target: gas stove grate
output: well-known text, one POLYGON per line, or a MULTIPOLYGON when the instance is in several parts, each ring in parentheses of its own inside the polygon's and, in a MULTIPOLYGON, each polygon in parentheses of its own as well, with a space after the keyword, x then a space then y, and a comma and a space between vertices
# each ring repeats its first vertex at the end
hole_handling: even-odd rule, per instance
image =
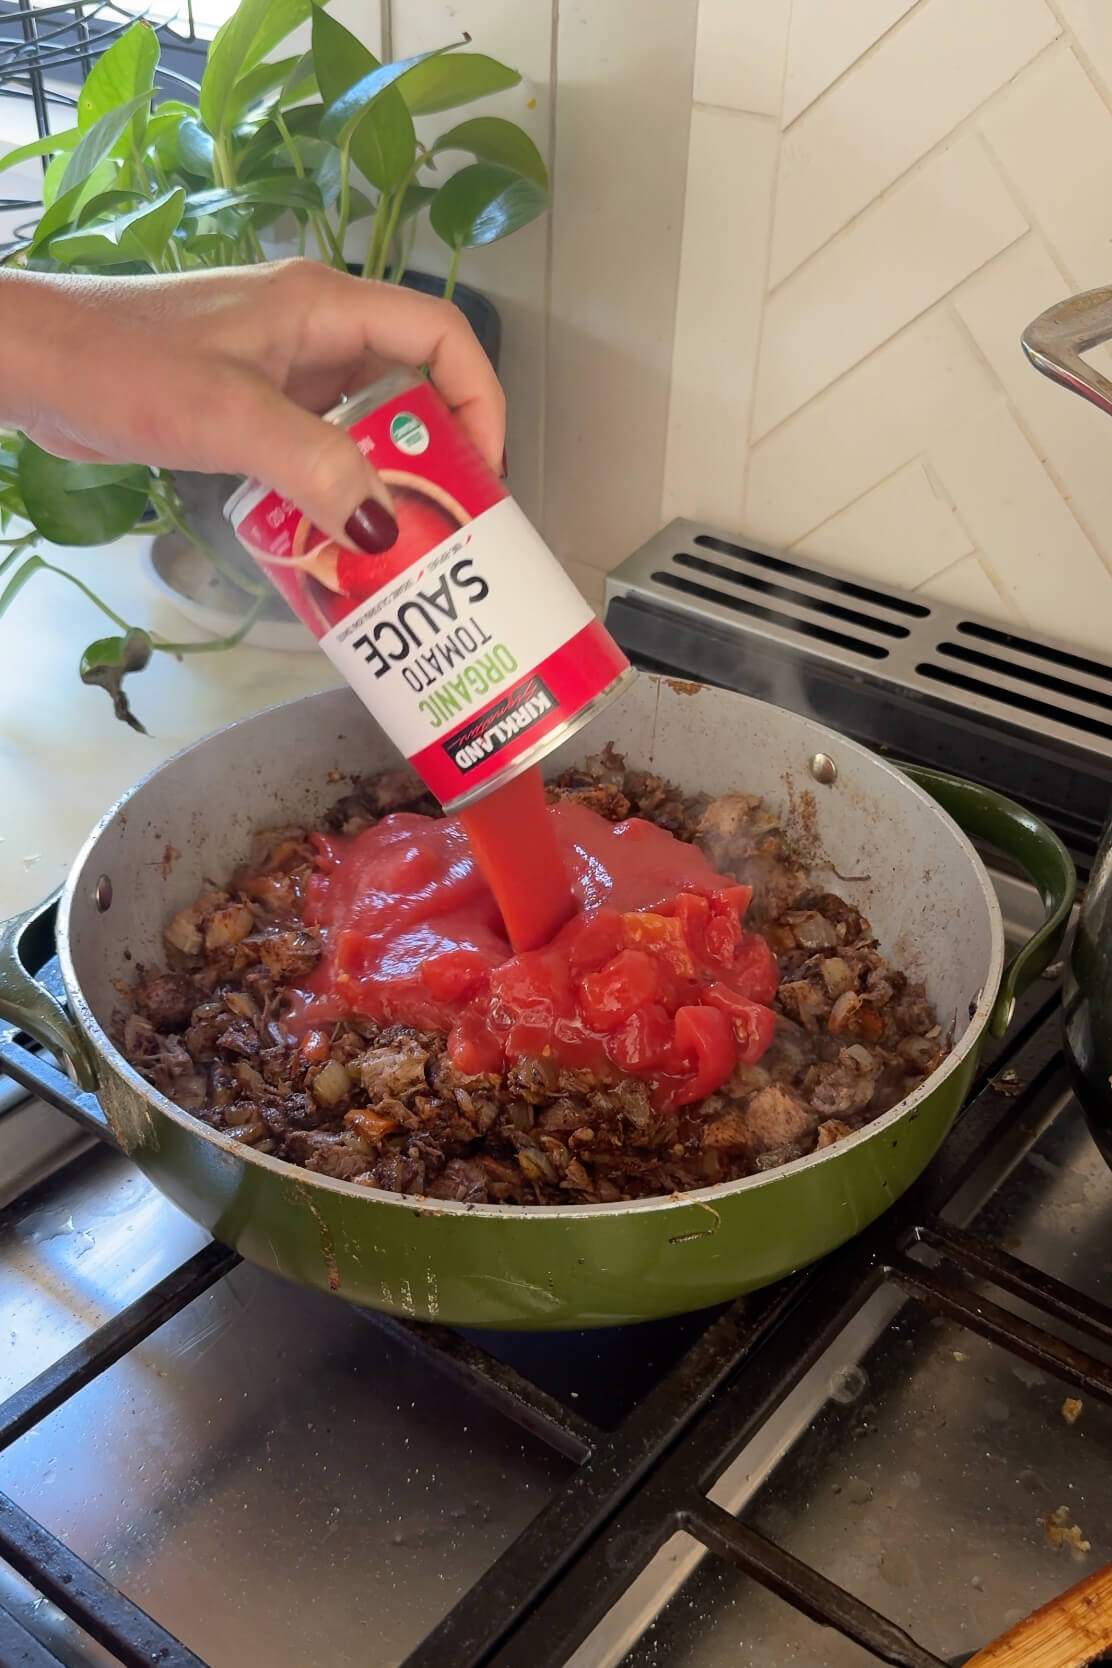
MULTIPOLYGON (((919 1184, 871 1229, 813 1271, 721 1312, 639 1402, 609 1430, 591 1421, 472 1341, 451 1331, 372 1315, 371 1322, 409 1343, 430 1369, 464 1382, 489 1405, 575 1465, 568 1482, 408 1659, 404 1668, 561 1668, 672 1534, 685 1531, 709 1556, 726 1561, 807 1616, 836 1630, 881 1661, 909 1668, 940 1668, 940 1662, 891 1621, 707 1498, 709 1488, 875 1292, 884 1287, 910 1297, 1101 1399, 1112 1402, 1112 1362, 1095 1351, 1112 1343, 1112 1313, 942 1218, 942 1212, 1001 1141, 1035 1141, 1040 1108, 1062 1083, 1054 999, 1046 984, 1024 998, 1016 1040, 999 1048, 941 1154, 919 1184), (1093 1349, 1064 1341, 1061 1330, 1083 1335, 1093 1349)), ((78 1626, 127 1667, 206 1668, 197 1656, 12 1501, 0 1496, 0 1555, 78 1626)), ((8 1446, 232 1270, 240 1259, 212 1242, 0 1406, 0 1450, 8 1446)), ((43 1058, 10 1041, 0 1044, 0 1065, 48 1101, 96 1128, 92 1106, 43 1058)), ((0 1658, 44 1668, 58 1660, 13 1617, 0 1610, 0 1658)))

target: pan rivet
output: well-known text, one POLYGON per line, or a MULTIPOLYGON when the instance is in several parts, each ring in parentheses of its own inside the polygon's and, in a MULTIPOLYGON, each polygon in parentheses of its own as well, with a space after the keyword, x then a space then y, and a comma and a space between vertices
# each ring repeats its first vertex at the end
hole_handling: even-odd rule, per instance
POLYGON ((94 902, 99 912, 104 913, 110 908, 113 896, 113 889, 111 879, 106 875, 101 875, 97 881, 94 890, 94 902))
POLYGON ((813 778, 822 785, 833 785, 837 778, 837 766, 829 756, 823 753, 818 753, 811 758, 809 766, 813 778))

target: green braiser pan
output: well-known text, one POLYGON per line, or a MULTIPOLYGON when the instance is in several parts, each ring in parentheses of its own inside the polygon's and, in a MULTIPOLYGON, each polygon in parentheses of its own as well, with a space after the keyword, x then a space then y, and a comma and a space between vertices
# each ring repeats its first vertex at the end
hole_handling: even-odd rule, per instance
POLYGON ((978 787, 927 771, 903 771, 805 718, 730 692, 644 676, 547 762, 553 774, 611 742, 628 760, 695 791, 755 793, 806 833, 814 874, 867 915, 887 957, 925 985, 955 1045, 941 1068, 915 1093, 863 1130, 799 1161, 731 1184, 637 1202, 559 1207, 472 1205, 384 1193, 309 1172, 242 1146, 172 1105, 128 1064, 110 1038, 120 1001, 115 981, 130 984, 136 963, 160 964, 162 928, 208 881, 225 878, 244 860, 254 830, 286 821, 314 823, 338 794, 337 779, 397 765, 397 755, 352 694, 330 690, 274 708, 215 733, 156 769, 109 810, 74 863, 58 909, 58 944, 69 1014, 21 968, 18 951, 31 917, 9 923, 3 936, 0 1011, 63 1058, 76 1081, 95 1091, 124 1152, 181 1209, 253 1263, 358 1304, 404 1316, 483 1328, 559 1329, 620 1325, 717 1304, 806 1266, 866 1227, 914 1181, 943 1141, 970 1087, 985 1033, 1005 1030, 1018 994, 1054 957, 1076 887, 1070 858, 1052 832, 1017 806, 978 787), (1046 903, 1046 923, 1008 965, 997 898, 969 834, 1004 850, 1031 876, 1046 903))

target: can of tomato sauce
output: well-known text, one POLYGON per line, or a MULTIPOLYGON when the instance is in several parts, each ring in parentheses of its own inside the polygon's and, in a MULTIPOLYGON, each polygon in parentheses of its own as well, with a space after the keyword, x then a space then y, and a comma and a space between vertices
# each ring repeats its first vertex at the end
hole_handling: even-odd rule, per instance
POLYGON ((290 501, 255 481, 246 481, 224 508, 238 538, 447 811, 459 810, 536 763, 592 718, 634 675, 628 661, 428 380, 408 370, 397 370, 324 415, 346 428, 388 487, 395 509, 399 538, 383 554, 365 555, 328 540, 290 501))

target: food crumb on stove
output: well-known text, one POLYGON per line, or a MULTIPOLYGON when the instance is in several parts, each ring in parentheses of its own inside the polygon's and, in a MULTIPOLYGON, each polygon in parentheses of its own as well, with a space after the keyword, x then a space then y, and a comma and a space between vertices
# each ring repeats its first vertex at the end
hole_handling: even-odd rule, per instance
POLYGON ((960 1363, 968 1359, 966 1352, 959 1350, 954 1350, 952 1353, 952 1357, 954 1361, 960 1363))
POLYGON ((1071 1426, 1076 1423, 1081 1413, 1083 1404, 1080 1398, 1067 1397, 1063 1402, 1061 1408, 1062 1417, 1071 1426))
POLYGON ((1044 1520, 1046 1535, 1050 1545, 1056 1549, 1066 1546, 1075 1554, 1082 1554, 1091 1551, 1091 1542, 1085 1539, 1079 1526, 1070 1524, 1070 1507, 1062 1505, 1046 1516, 1044 1520))

